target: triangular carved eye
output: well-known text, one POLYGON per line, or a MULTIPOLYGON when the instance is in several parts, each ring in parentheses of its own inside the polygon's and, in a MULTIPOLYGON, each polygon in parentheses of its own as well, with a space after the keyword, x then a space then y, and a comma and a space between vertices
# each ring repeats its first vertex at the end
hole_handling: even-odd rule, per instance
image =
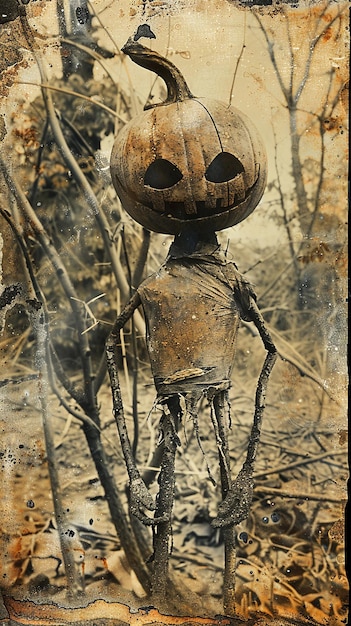
POLYGON ((233 155, 227 152, 220 152, 214 159, 209 166, 204 177, 210 182, 219 183, 226 182, 233 179, 239 174, 244 172, 244 168, 241 162, 233 155))
POLYGON ((179 169, 171 162, 165 159, 157 159, 152 162, 145 172, 144 180, 144 184, 152 188, 161 190, 169 188, 173 186, 182 179, 183 176, 179 169))

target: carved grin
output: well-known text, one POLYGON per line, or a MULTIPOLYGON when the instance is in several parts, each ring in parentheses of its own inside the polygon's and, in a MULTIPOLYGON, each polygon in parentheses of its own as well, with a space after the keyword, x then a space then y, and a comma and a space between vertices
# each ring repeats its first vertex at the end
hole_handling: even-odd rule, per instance
POLYGON ((164 209, 162 212, 158 211, 152 204, 147 204, 148 208, 155 211, 165 217, 169 217, 182 220, 193 220, 205 218, 213 216, 214 213, 218 215, 226 212, 232 208, 245 202, 252 192, 258 182, 256 181, 253 186, 248 189, 247 190, 244 198, 235 197, 233 203, 229 205, 225 203, 227 201, 223 198, 216 198, 215 211, 212 206, 205 201, 193 201, 189 204, 193 210, 189 210, 189 205, 187 205, 183 202, 178 202, 164 201, 164 209))
MULTIPOLYGON (((190 213, 186 210, 183 202, 173 202, 165 201, 165 210, 161 215, 172 217, 183 220, 191 220, 204 218, 212 216, 214 215, 213 207, 209 206, 205 201, 197 201, 193 203, 194 211, 190 213)), ((224 198, 218 198, 216 201, 216 214, 222 213, 228 210, 239 203, 235 202, 230 206, 224 204, 224 198)))

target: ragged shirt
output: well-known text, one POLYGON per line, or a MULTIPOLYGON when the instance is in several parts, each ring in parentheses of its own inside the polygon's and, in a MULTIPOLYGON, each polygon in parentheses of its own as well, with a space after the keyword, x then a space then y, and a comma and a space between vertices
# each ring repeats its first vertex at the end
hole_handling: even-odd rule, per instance
POLYGON ((170 255, 160 269, 142 283, 138 290, 145 314, 147 329, 147 345, 156 388, 159 397, 175 394, 188 394, 199 396, 208 388, 228 389, 234 360, 236 337, 241 319, 247 319, 251 298, 254 294, 250 285, 240 274, 233 263, 227 263, 222 254, 217 251, 210 254, 203 254, 182 255, 171 249, 170 255))

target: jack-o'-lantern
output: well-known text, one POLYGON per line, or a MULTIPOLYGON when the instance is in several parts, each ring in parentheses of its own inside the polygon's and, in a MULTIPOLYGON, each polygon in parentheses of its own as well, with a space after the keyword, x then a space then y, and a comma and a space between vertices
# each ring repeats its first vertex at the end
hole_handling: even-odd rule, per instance
POLYGON ((157 73, 165 81, 168 93, 165 101, 145 108, 144 112, 130 121, 119 134, 115 142, 111 157, 111 174, 113 183, 125 209, 134 219, 148 229, 156 232, 177 234, 190 222, 199 229, 218 231, 236 224, 246 218, 256 207, 262 196, 266 182, 266 157, 264 147, 255 127, 247 117, 238 110, 215 100, 193 97, 180 71, 169 61, 160 55, 129 39, 123 50, 136 63, 157 73))

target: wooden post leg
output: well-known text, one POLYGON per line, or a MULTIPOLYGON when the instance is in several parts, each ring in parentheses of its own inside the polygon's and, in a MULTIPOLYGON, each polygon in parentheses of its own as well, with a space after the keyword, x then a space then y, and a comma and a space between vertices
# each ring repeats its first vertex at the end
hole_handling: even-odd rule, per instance
POLYGON ((153 569, 152 598, 155 605, 161 609, 166 603, 168 580, 169 544, 171 533, 171 516, 173 505, 175 481, 175 455, 177 447, 180 443, 176 430, 175 416, 169 410, 173 408, 170 403, 169 407, 165 407, 160 425, 163 438, 163 455, 160 472, 158 480, 159 484, 159 493, 157 499, 155 518, 164 518, 165 520, 158 523, 154 528, 154 546, 153 569))
MULTIPOLYGON (((230 462, 228 436, 228 414, 226 414, 229 404, 228 405, 227 391, 222 391, 214 396, 213 400, 216 422, 215 428, 218 447, 222 494, 223 501, 232 487, 232 481, 230 469, 230 462)), ((231 616, 235 615, 235 585, 236 563, 236 533, 234 523, 223 529, 223 533, 225 550, 225 564, 223 588, 223 601, 224 611, 226 615, 231 616)))

